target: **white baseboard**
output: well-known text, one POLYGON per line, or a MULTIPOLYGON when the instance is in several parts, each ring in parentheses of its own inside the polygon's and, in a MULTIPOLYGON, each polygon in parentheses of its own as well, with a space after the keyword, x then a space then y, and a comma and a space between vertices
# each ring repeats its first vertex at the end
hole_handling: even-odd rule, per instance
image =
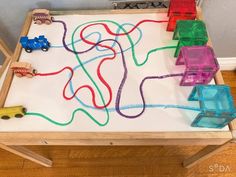
POLYGON ((222 70, 236 70, 236 57, 232 57, 228 58, 217 58, 217 59, 219 63, 221 71, 222 70))

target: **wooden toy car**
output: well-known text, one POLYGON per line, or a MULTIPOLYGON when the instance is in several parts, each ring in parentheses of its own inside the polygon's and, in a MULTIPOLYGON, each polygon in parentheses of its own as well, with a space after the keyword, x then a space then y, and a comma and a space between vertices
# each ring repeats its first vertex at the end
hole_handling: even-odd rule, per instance
POLYGON ((21 77, 25 76, 29 78, 31 78, 35 75, 37 71, 36 70, 32 68, 31 64, 26 62, 13 62, 10 67, 13 71, 14 73, 17 77, 21 77))
POLYGON ((48 25, 52 23, 52 18, 49 13, 49 10, 45 9, 35 9, 34 11, 33 9, 32 15, 33 19, 35 22, 35 24, 40 24, 38 25, 42 24, 46 24, 48 25))
POLYGON ((18 118, 22 118, 26 113, 27 111, 25 107, 21 106, 14 106, 12 107, 8 107, 0 108, 0 118, 6 120, 7 120, 14 117, 18 118))

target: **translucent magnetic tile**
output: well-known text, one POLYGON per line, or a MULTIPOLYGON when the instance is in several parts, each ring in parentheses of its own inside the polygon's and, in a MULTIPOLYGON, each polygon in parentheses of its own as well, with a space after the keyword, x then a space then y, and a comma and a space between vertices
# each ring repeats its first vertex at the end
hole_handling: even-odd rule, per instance
POLYGON ((181 0, 183 1, 175 0, 171 0, 170 4, 170 8, 169 12, 170 14, 173 13, 185 13, 196 14, 196 5, 195 0, 181 0))
POLYGON ((195 121, 195 125, 192 126, 195 126, 204 127, 219 128, 225 126, 229 121, 229 119, 225 117, 224 118, 222 117, 212 117, 205 116, 201 117, 196 123, 195 121))
POLYGON ((184 56, 186 64, 186 66, 198 66, 204 69, 205 70, 213 70, 213 69, 217 70, 218 68, 218 63, 214 60, 216 60, 212 48, 211 48, 207 46, 195 46, 187 47, 188 46, 184 47, 180 50, 184 53, 182 55, 184 56))
POLYGON ((174 36, 174 39, 200 39, 206 41, 208 41, 208 37, 205 24, 203 21, 197 20, 179 20, 178 22, 177 20, 177 25, 174 36))
POLYGON ((234 106, 232 101, 232 97, 231 97, 229 88, 226 86, 219 86, 209 87, 203 86, 199 91, 200 101, 202 103, 201 105, 204 110, 210 110, 215 111, 220 114, 224 112, 233 113, 234 111, 234 106))

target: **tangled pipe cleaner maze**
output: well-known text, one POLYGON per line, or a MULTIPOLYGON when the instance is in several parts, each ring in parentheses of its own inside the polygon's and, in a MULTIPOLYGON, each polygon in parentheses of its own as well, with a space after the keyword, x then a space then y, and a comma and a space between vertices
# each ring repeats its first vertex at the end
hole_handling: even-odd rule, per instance
POLYGON ((67 70, 69 71, 69 78, 64 87, 62 93, 64 99, 68 101, 74 98, 85 108, 92 109, 105 112, 106 118, 104 122, 99 121, 86 110, 83 108, 78 108, 73 111, 70 119, 66 122, 58 122, 48 117, 41 113, 33 112, 27 112, 26 115, 30 115, 40 117, 56 125, 63 126, 70 125, 73 121, 77 112, 81 112, 85 114, 95 123, 100 126, 104 126, 107 125, 110 119, 110 113, 116 111, 120 116, 131 119, 139 117, 144 113, 146 108, 155 108, 159 107, 166 108, 175 108, 196 111, 200 111, 199 108, 177 105, 150 104, 146 104, 145 95, 143 91, 143 87, 146 80, 163 79, 170 77, 176 77, 183 76, 183 73, 169 74, 158 76, 148 76, 143 78, 139 86, 139 92, 142 100, 142 104, 128 105, 124 106, 120 106, 122 91, 128 76, 128 69, 127 67, 124 53, 129 50, 131 50, 132 56, 134 63, 138 68, 146 64, 151 54, 158 51, 177 48, 174 46, 167 46, 151 49, 147 54, 143 62, 139 63, 136 56, 135 47, 138 44, 142 37, 142 32, 139 26, 144 23, 165 23, 168 21, 142 20, 135 25, 128 23, 120 24, 114 21, 108 20, 98 20, 84 23, 76 27, 72 34, 71 43, 66 44, 67 26, 65 22, 61 20, 53 20, 54 23, 62 24, 64 31, 62 39, 62 46, 56 45, 52 46, 52 48, 62 48, 74 54, 78 63, 78 65, 73 68, 66 66, 58 71, 47 73, 37 73, 36 76, 41 77, 48 77, 57 75, 67 70), (122 63, 124 69, 122 79, 120 82, 115 99, 115 108, 108 107, 113 99, 113 92, 110 86, 101 74, 101 67, 103 63, 109 60, 115 60, 119 54, 121 55, 122 63), (106 102, 102 91, 91 75, 88 71, 85 66, 89 63, 99 59, 100 59, 96 73, 100 81, 106 88, 109 94, 109 98, 106 102), (88 85, 83 85, 75 89, 72 82, 74 72, 81 68, 88 78, 92 83, 92 86, 88 85), (83 34, 88 28, 101 26, 105 29, 107 33, 116 37, 113 39, 107 39, 101 40, 101 32, 93 32, 85 36, 83 34), (98 51, 110 51, 111 53, 100 55, 83 62, 81 60, 79 55, 83 54, 90 51, 95 48, 98 51), (87 89, 90 93, 92 97, 92 102, 93 106, 86 104, 78 98, 79 92, 83 89, 87 89), (127 38, 131 46, 123 50, 118 38, 122 36, 127 37, 127 38), (75 45, 77 43, 81 43, 83 42, 92 46, 84 51, 77 51, 75 45), (132 109, 136 108, 141 108, 140 112, 134 115, 126 115, 120 110, 132 109), (139 37, 135 43, 129 34, 137 30, 139 33, 139 37), (99 106, 96 102, 96 96, 93 86, 96 89, 103 104, 99 106), (110 23, 117 26, 117 30, 116 33, 112 32, 106 23, 110 23), (83 27, 80 31, 80 39, 75 41, 75 35, 81 27, 83 27), (98 35, 97 42, 89 41, 90 36, 93 36, 98 35), (66 91, 69 87, 72 94, 71 96, 66 95, 66 91), (127 31, 125 30, 124 26, 132 26, 131 30, 127 31), (112 42, 112 45, 105 45, 106 42, 112 42), (114 48, 117 44, 119 51, 116 51, 114 48), (72 45, 72 49, 68 47, 72 45))

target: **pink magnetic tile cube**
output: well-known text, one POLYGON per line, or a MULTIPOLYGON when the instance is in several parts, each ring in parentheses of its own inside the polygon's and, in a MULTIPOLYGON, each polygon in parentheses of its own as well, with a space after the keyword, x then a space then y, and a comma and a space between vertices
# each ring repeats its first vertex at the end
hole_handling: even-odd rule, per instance
POLYGON ((182 79, 180 85, 185 86, 192 86, 198 84, 207 84, 211 81, 215 74, 219 69, 219 65, 215 56, 214 52, 212 48, 208 46, 186 46, 182 47, 179 55, 176 62, 176 65, 185 65, 186 67, 183 78, 182 79))

